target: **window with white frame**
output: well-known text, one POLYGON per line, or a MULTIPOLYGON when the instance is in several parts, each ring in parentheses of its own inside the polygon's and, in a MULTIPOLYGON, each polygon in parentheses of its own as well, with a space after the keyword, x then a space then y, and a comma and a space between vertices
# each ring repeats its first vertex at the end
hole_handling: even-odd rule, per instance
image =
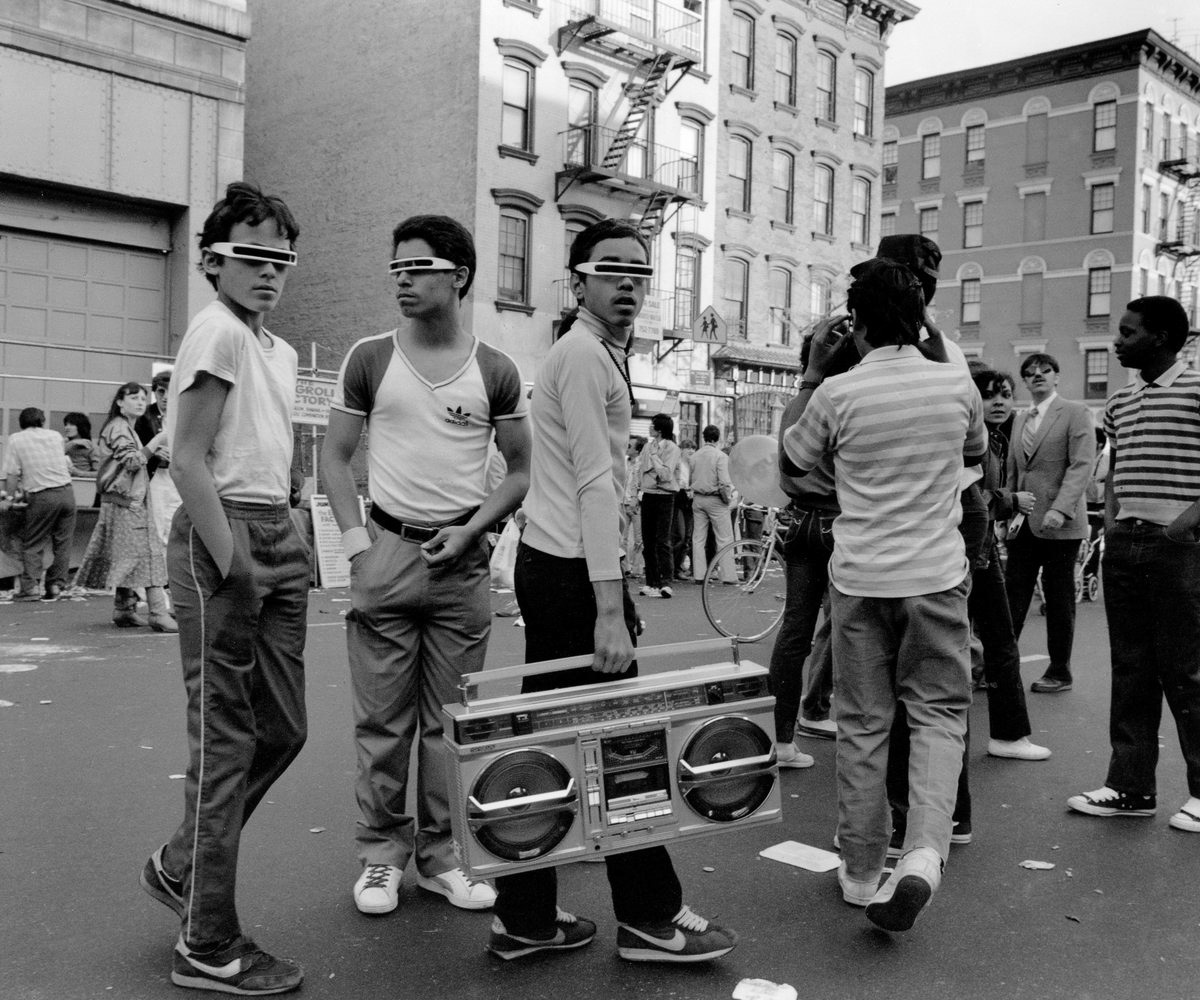
POLYGON ((817 164, 814 170, 813 226, 815 232, 832 236, 834 229, 834 172, 832 167, 824 164, 817 164))
POLYGON ((939 227, 939 209, 935 206, 921 208, 918 214, 918 225, 920 235, 937 242, 939 227))
POLYGON ((961 299, 960 320, 961 324, 976 324, 980 323, 981 305, 981 280, 977 278, 961 280, 961 299))
POLYGON ((1092 185, 1091 194, 1091 234, 1113 233, 1114 223, 1115 185, 1110 183, 1092 185))
POLYGON ((881 238, 895 235, 897 231, 897 213, 893 212, 886 212, 881 215, 880 234, 881 238))
POLYGON ((980 200, 963 202, 963 248, 981 247, 983 243, 984 202, 980 200))
POLYGON ((870 70, 860 67, 855 70, 854 83, 854 134, 867 137, 873 136, 875 75, 870 70))
POLYGON ((598 92, 595 86, 585 81, 571 80, 568 89, 568 128, 566 158, 567 163, 578 165, 591 165, 595 156, 594 137, 596 121, 598 92))
POLYGON ((1153 151, 1154 119, 1154 110, 1152 102, 1146 102, 1144 106, 1142 125, 1142 149, 1149 153, 1153 151))
POLYGON ((1117 104, 1115 100, 1099 101, 1094 105, 1093 114, 1093 152, 1099 152, 1114 150, 1116 146, 1116 136, 1117 104))
POLYGON ((941 133, 932 133, 922 136, 922 179, 932 179, 940 177, 941 169, 941 133))
POLYGON ((771 329, 770 340, 787 346, 791 340, 791 318, 793 274, 788 268, 776 267, 769 270, 768 283, 771 329))
POLYGON ((680 140, 682 164, 679 181, 680 189, 699 194, 703 188, 704 125, 696 120, 686 118, 681 120, 680 131, 680 140))
POLYGON ((755 24, 750 16, 741 12, 734 12, 732 20, 730 42, 732 68, 731 83, 746 89, 754 89, 754 50, 755 24))
POLYGON ((1141 220, 1141 231, 1147 234, 1152 233, 1152 210, 1153 190, 1151 184, 1142 184, 1142 191, 1141 220))
POLYGON ((813 319, 822 319, 830 314, 832 303, 832 284, 828 278, 821 276, 815 276, 812 280, 810 287, 810 311, 813 319))
POLYGON ((534 69, 530 64, 512 57, 506 57, 503 62, 501 141, 502 145, 531 153, 533 147, 532 132, 534 69))
POLYGON ((816 76, 816 117, 829 121, 836 121, 836 92, 837 76, 836 57, 829 52, 821 51, 817 53, 816 76))
POLYGON ((696 304, 699 285, 701 256, 699 251, 689 246, 680 246, 677 251, 676 264, 674 309, 674 328, 679 329, 690 329, 698 315, 696 304))
POLYGON ((986 150, 986 127, 982 124, 967 126, 965 134, 965 164, 969 166, 984 163, 986 150))
POLYGON ((1170 112, 1165 109, 1162 114, 1161 141, 1161 159, 1166 160, 1172 158, 1172 134, 1173 124, 1170 112))
POLYGON ((750 141, 744 137, 735 135, 730 138, 729 157, 729 174, 732 181, 731 206, 739 211, 747 213, 751 212, 751 187, 752 149, 750 141))
POLYGON ((898 141, 888 141, 883 143, 882 152, 883 184, 893 184, 897 182, 898 168, 898 141))
POLYGON ((1107 397, 1109 373, 1109 352, 1105 347, 1085 350, 1085 399, 1103 399, 1107 397))
POLYGON ((789 224, 794 223, 794 201, 795 161, 791 153, 781 150, 775 150, 773 155, 771 216, 774 220, 789 224))
POLYGON ((871 191, 871 182, 865 178, 855 177, 852 184, 851 215, 851 238, 852 242, 863 245, 871 244, 870 219, 871 191))
POLYGON ((775 102, 793 107, 796 103, 797 57, 797 39, 787 32, 778 32, 776 38, 775 67, 775 102))
POLYGON ((505 302, 528 303, 529 280, 528 275, 530 215, 517 209, 505 207, 500 209, 499 230, 499 249, 497 298, 505 302))
POLYGON ((724 303, 724 317, 729 325, 731 332, 735 331, 738 339, 746 339, 747 330, 748 278, 749 269, 747 261, 736 258, 729 258, 725 264, 724 303))
POLYGON ((1112 273, 1110 267, 1089 268, 1088 275, 1087 313, 1088 317, 1109 315, 1111 311, 1111 277, 1112 273))

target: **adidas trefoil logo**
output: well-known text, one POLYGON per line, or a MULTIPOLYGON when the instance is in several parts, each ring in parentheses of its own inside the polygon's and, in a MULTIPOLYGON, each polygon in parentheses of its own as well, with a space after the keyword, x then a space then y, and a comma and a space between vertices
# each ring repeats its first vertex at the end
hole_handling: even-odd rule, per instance
POLYGON ((446 407, 448 416, 445 418, 445 422, 451 423, 457 426, 467 426, 471 415, 470 413, 463 413, 461 405, 454 409, 446 407))

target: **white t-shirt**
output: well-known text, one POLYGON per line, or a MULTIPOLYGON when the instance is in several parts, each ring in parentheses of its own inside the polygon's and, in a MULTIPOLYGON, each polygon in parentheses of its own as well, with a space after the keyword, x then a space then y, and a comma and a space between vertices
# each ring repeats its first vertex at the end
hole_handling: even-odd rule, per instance
POLYGON ((201 371, 218 378, 230 385, 217 432, 205 461, 221 499, 264 504, 288 503, 290 492, 290 473, 293 450, 292 415, 297 381, 297 354, 290 345, 264 330, 270 344, 264 345, 251 329, 218 300, 196 314, 182 340, 169 386, 166 428, 172 453, 176 452, 176 423, 181 395, 194 385, 201 371))
POLYGON ((481 504, 487 497, 489 447, 497 421, 526 418, 527 410, 519 369, 508 355, 476 339, 461 369, 436 384, 419 374, 398 345, 395 330, 358 341, 348 352, 341 369, 332 408, 367 419, 369 494, 385 513, 408 522, 437 523, 452 520, 481 504))

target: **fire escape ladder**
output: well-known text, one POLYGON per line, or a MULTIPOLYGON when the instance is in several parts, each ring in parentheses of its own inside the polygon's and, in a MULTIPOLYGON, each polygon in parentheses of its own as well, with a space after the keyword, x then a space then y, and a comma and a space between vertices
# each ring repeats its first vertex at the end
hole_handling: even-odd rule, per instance
POLYGON ((665 221, 665 214, 671 200, 670 194, 663 190, 656 190, 645 198, 642 202, 641 218, 638 222, 638 229, 647 239, 652 240, 660 233, 665 221))
POLYGON ((675 57, 669 53, 661 52, 653 58, 642 63, 639 68, 644 70, 644 76, 632 79, 625 89, 630 103, 625 117, 601 163, 603 170, 618 171, 630 145, 635 141, 645 119, 648 108, 652 107, 661 98, 659 93, 663 79, 675 61, 675 57))

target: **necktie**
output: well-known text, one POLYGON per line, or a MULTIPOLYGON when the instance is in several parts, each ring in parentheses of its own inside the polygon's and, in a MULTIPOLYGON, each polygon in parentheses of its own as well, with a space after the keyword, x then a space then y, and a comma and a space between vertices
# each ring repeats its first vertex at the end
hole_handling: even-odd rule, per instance
POLYGON ((1038 414, 1037 407, 1033 406, 1030 411, 1023 426, 1022 437, 1022 446, 1027 459, 1032 452, 1036 430, 1035 426, 1037 421, 1038 414))

